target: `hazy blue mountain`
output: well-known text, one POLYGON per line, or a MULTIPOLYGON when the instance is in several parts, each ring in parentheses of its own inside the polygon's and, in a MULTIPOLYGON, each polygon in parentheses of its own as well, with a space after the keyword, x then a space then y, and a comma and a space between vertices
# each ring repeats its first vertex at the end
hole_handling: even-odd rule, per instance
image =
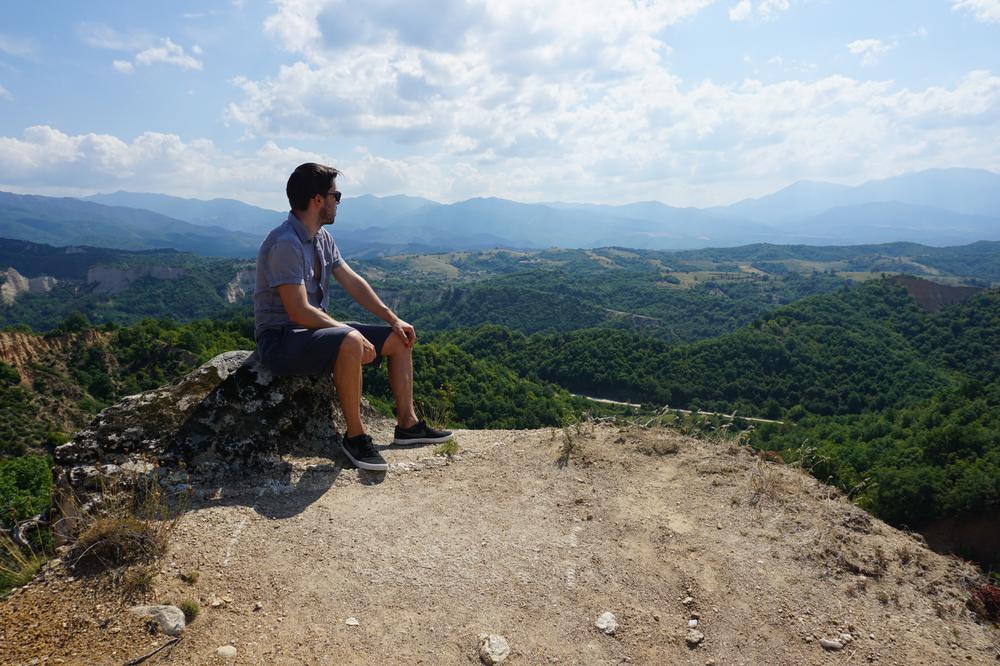
POLYGON ((716 214, 758 220, 764 222, 781 222, 818 214, 833 208, 863 204, 894 201, 922 206, 927 206, 966 214, 1000 217, 1000 174, 980 169, 950 168, 927 170, 869 182, 853 187, 813 181, 801 181, 765 197, 744 200, 731 205, 705 209, 716 214))
POLYGON ((259 236, 235 232, 220 228, 193 224, 146 210, 98 204, 77 199, 15 194, 0 192, 0 237, 23 240, 60 246, 81 245, 133 250, 169 248, 212 256, 253 256, 261 240, 259 236))
POLYGON ((818 213, 841 204, 841 198, 851 189, 847 186, 813 181, 799 181, 772 194, 759 198, 743 200, 728 206, 719 206, 706 209, 710 213, 736 218, 751 219, 766 222, 778 222, 794 217, 818 213))
POLYGON ((337 211, 337 224, 358 228, 386 226, 389 221, 397 217, 411 213, 427 206, 438 207, 444 205, 424 198, 396 195, 384 197, 378 197, 371 195, 363 195, 358 197, 345 198, 337 211))
POLYGON ((611 205, 568 203, 548 203, 544 205, 560 210, 575 210, 588 213, 598 219, 604 217, 630 220, 623 228, 610 233, 602 229, 598 236, 605 241, 595 245, 622 244, 614 239, 629 238, 640 243, 634 247, 654 249, 658 248, 669 249, 685 247, 703 247, 707 244, 720 247, 726 247, 775 239, 775 231, 771 226, 745 219, 736 219, 717 215, 692 207, 672 207, 656 201, 645 201, 621 205, 611 205), (676 239, 682 244, 674 245, 663 245, 662 239, 676 239), (646 224, 638 225, 634 222, 642 220, 646 224))
POLYGON ((926 170, 883 180, 871 181, 853 188, 846 203, 858 203, 880 201, 897 201, 949 210, 967 214, 1000 217, 1000 174, 980 169, 950 168, 926 170))
POLYGON ((819 214, 783 223, 778 228, 789 242, 818 245, 852 243, 886 243, 905 241, 935 246, 960 245, 982 240, 1000 240, 1000 218, 964 214, 932 207, 895 202, 881 202, 834 208, 819 214))
POLYGON ((121 206, 144 209, 201 226, 215 226, 235 231, 259 234, 265 233, 279 223, 287 213, 253 206, 237 200, 219 198, 210 200, 188 199, 161 194, 118 191, 110 194, 98 194, 82 198, 81 200, 114 206, 121 206))
MULTIPOLYGON (((977 169, 933 169, 851 187, 803 180, 768 196, 710 209, 678 208, 651 200, 621 205, 566 203, 523 203, 497 198, 475 198, 446 205, 420 197, 367 195, 343 199, 333 234, 346 252, 373 256, 397 250, 426 251, 471 250, 501 247, 526 249, 550 247, 585 248, 608 246, 674 250, 766 243, 848 244, 911 241, 940 246, 997 239, 1000 222, 1000 175, 977 169)), ((0 208, 0 235, 61 244, 85 242, 95 245, 133 249, 168 247, 215 255, 252 256, 263 235, 286 215, 226 199, 205 201, 150 194, 119 192, 91 197, 93 201, 128 203, 131 207, 63 210, 74 200, 46 198, 45 210, 15 213, 0 208), (224 228, 246 232, 229 239, 224 228), (71 231, 59 225, 69 219, 75 221, 71 231)))

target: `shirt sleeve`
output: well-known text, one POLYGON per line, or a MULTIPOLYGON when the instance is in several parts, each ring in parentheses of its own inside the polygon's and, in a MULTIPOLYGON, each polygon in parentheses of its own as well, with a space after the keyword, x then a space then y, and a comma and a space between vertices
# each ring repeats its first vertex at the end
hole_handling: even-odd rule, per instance
POLYGON ((338 247, 335 241, 331 236, 332 255, 331 259, 330 268, 331 270, 339 266, 343 263, 343 260, 338 247))
POLYGON ((285 284, 304 284, 305 280, 303 265, 303 256, 302 247, 290 242, 277 242, 272 246, 266 258, 265 273, 269 287, 273 288, 285 284))

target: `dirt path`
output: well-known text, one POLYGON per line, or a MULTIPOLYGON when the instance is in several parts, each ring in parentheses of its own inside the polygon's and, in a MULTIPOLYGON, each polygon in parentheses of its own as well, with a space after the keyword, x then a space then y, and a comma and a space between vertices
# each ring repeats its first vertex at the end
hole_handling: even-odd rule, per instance
MULTIPOLYGON (((145 663, 196 664, 224 663, 214 652, 223 644, 237 647, 236 664, 474 664, 480 634, 503 634, 514 649, 509 664, 937 664, 996 663, 1000 642, 997 628, 977 624, 965 606, 965 580, 972 568, 926 550, 910 537, 885 526, 796 470, 759 461, 737 447, 687 439, 669 431, 603 427, 568 431, 460 431, 457 438, 464 452, 451 464, 432 455, 431 448, 386 451, 393 468, 379 484, 321 460, 297 461, 308 471, 296 492, 276 494, 253 489, 244 496, 195 507, 182 518, 150 601, 198 600, 203 610, 179 644, 145 663), (603 611, 614 612, 621 626, 614 636, 602 635, 593 624, 603 611), (839 652, 824 651, 817 640, 849 632, 854 640, 839 652), (691 616, 697 613, 704 643, 692 649, 685 641, 691 616), (573 445, 566 465, 557 464, 568 436, 573 445), (200 572, 193 586, 181 581, 179 573, 200 572)), ((123 663, 97 651, 85 663, 123 663)), ((146 652, 155 641, 132 645, 131 656, 146 652)))

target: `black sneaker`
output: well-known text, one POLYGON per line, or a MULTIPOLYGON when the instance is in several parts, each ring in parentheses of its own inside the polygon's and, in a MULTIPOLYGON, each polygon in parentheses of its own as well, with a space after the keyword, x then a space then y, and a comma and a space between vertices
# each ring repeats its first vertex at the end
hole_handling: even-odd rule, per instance
POLYGON ((365 470, 378 471, 388 470, 388 464, 374 447, 371 437, 366 434, 362 434, 349 438, 343 438, 342 448, 349 459, 357 468, 365 470))
POLYGON ((452 431, 434 429, 429 426, 422 419, 414 425, 405 429, 401 428, 397 425, 395 428, 393 444, 398 445, 410 445, 440 443, 451 439, 452 435, 452 431))

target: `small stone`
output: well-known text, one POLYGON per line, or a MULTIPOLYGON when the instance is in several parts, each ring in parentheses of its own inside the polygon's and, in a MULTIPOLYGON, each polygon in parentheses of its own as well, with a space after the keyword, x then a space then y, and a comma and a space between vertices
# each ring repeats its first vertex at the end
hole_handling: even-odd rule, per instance
POLYGON ((661 621, 660 620, 660 616, 658 613, 654 613, 653 615, 653 619, 657 622, 661 621))
POLYGON ((217 608, 223 605, 224 602, 219 598, 213 595, 210 600, 209 605, 213 608, 217 608))
POLYGON ((869 639, 873 640, 875 639, 875 635, 876 634, 872 633, 870 634, 869 635, 869 639))
POLYGON ((176 636, 180 634, 184 631, 186 623, 184 614, 182 610, 175 606, 167 605, 157 605, 155 606, 135 606, 130 608, 131 613, 139 617, 152 617, 158 624, 163 633, 170 636, 176 636))
POLYGON ((604 612, 599 616, 595 622, 595 626, 605 634, 608 635, 613 635, 616 631, 618 627, 618 623, 615 616, 610 612, 604 612))
POLYGON ((349 626, 359 626, 360 624, 359 620, 353 617, 349 617, 345 620, 345 624, 349 626))
POLYGON ((226 645, 216 648, 216 655, 225 659, 230 659, 235 658, 237 654, 237 650, 234 646, 230 645, 226 645))
POLYGON ((692 619, 700 620, 700 613, 696 612, 697 611, 692 611, 689 616, 692 619))
POLYGON ((717 530, 722 530, 723 528, 722 524, 720 523, 716 525, 717 530))
POLYGON ((698 626, 699 622, 697 619, 692 619, 688 620, 688 627, 690 628, 694 628, 698 626))
POLYGON ((824 638, 821 638, 819 642, 822 647, 829 650, 839 650, 843 649, 844 645, 840 640, 824 638))
POLYGON ((695 648, 703 642, 705 637, 703 633, 699 631, 694 629, 690 629, 686 636, 686 641, 689 647, 695 648))
POLYGON ((682 602, 683 605, 687 606, 691 605, 694 601, 693 597, 689 596, 687 596, 682 602))
POLYGON ((263 606, 261 602, 257 601, 256 600, 253 607, 253 611, 259 611, 263 609, 263 606))
POLYGON ((849 643, 854 640, 854 638, 851 634, 847 633, 841 633, 840 638, 841 642, 845 644, 849 643))
POLYGON ((504 636, 493 634, 488 635, 482 635, 480 638, 479 656, 482 663, 491 666, 502 663, 509 657, 511 650, 508 642, 504 636))
POLYGON ((227 596, 223 596, 221 599, 225 604, 229 604, 233 601, 231 597, 227 596))

